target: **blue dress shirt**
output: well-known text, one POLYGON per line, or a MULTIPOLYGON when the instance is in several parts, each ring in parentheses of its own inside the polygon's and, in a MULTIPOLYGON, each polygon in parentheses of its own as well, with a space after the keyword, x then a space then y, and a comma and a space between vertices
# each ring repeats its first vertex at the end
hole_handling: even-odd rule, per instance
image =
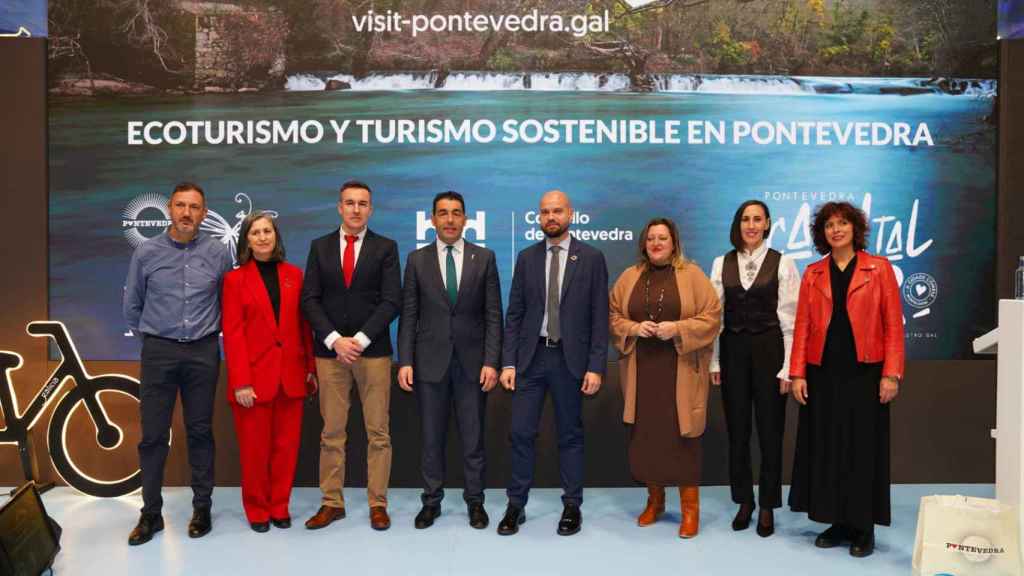
POLYGON ((201 231, 187 244, 178 243, 165 232, 144 242, 134 252, 129 266, 123 302, 123 312, 129 328, 135 332, 186 342, 202 338, 220 330, 220 294, 223 275, 232 268, 232 261, 227 246, 201 231))

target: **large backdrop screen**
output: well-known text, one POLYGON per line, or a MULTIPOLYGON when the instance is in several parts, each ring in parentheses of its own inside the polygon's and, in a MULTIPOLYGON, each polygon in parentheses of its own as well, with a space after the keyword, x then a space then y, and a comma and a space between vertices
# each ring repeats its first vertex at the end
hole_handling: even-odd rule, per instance
POLYGON ((869 250, 893 260, 902 289, 910 359, 955 359, 969 356, 969 342, 993 320, 996 186, 994 50, 979 50, 977 40, 994 39, 995 9, 990 2, 956 3, 951 15, 916 2, 868 1, 622 2, 395 2, 378 2, 373 14, 356 2, 267 2, 172 2, 149 17, 163 44, 90 33, 94 18, 127 19, 148 3, 103 14, 76 12, 75 2, 51 2, 51 41, 78 33, 78 45, 51 57, 50 150, 50 315, 67 323, 86 359, 135 359, 139 346, 121 319, 121 293, 131 251, 167 226, 167 195, 178 180, 193 180, 205 187, 210 212, 202 228, 233 248, 242 218, 254 208, 276 211, 291 261, 303 267, 310 240, 337 227, 337 187, 348 178, 365 179, 374 189, 371 229, 396 239, 403 254, 434 238, 429 219, 431 197, 440 190, 457 189, 467 198, 467 238, 495 249, 506 296, 517 251, 540 239, 535 212, 540 194, 554 187, 568 192, 575 206, 574 234, 605 251, 612 278, 636 260, 639 229, 653 216, 668 216, 679 222, 685 254, 708 272, 713 258, 729 249, 729 227, 734 211, 746 198, 764 200, 774 216, 770 246, 795 257, 801 268, 817 258, 808 228, 816 205, 829 200, 850 201, 869 213, 869 250))

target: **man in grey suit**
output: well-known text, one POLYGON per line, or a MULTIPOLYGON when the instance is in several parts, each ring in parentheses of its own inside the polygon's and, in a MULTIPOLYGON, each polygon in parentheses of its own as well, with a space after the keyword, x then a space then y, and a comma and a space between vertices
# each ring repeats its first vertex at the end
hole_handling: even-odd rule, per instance
POLYGON ((436 241, 409 254, 405 269, 402 310, 398 334, 399 366, 398 380, 401 389, 415 392, 421 421, 423 506, 413 522, 418 529, 430 527, 439 515, 445 475, 445 449, 450 410, 453 406, 463 448, 465 483, 463 494, 472 528, 483 529, 489 522, 484 506, 486 393, 496 386, 501 352, 502 323, 500 285, 494 252, 466 241, 462 236, 466 221, 464 198, 459 193, 449 190, 434 197, 431 218, 437 233, 436 241))
POLYGON ((536 436, 546 395, 550 392, 555 414, 564 509, 556 532, 561 535, 572 535, 580 531, 584 464, 583 451, 582 396, 598 393, 606 367, 608 339, 608 272, 603 254, 597 249, 570 236, 569 227, 574 213, 567 194, 554 190, 543 195, 538 216, 546 239, 521 251, 515 265, 504 332, 502 386, 513 392, 510 436, 512 473, 508 489, 508 508, 497 529, 500 535, 514 535, 525 520, 525 507, 534 472, 536 436))

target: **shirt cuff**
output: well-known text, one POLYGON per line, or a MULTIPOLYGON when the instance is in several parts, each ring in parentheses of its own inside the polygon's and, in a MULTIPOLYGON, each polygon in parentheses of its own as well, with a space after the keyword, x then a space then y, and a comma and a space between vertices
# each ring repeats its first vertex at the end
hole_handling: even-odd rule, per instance
POLYGON ((511 366, 504 366, 503 365, 502 370, 507 369, 515 369, 515 366, 509 365, 511 366))
POLYGON ((332 331, 324 340, 325 346, 329 349, 333 349, 333 344, 342 336, 336 331, 332 331))
POLYGON ((359 343, 364 351, 371 345, 371 340, 361 331, 356 333, 354 337, 359 343))

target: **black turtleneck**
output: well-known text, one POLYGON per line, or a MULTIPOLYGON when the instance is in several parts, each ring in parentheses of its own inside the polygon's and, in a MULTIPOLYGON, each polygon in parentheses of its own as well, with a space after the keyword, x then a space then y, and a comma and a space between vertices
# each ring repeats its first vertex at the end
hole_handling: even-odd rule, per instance
POLYGON ((280 321, 280 292, 278 274, 277 270, 278 262, 274 261, 263 262, 258 260, 254 260, 258 268, 272 305, 276 321, 280 321))

